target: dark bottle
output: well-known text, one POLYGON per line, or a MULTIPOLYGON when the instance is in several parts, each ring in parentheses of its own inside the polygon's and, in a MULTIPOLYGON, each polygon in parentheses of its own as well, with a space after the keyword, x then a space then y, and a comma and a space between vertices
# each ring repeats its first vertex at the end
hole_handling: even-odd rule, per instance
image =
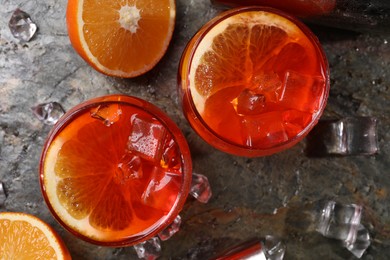
POLYGON ((259 5, 273 7, 299 17, 305 21, 310 23, 362 32, 381 33, 390 34, 390 0, 241 0, 211 0, 212 3, 219 5, 232 7, 250 5, 259 5))

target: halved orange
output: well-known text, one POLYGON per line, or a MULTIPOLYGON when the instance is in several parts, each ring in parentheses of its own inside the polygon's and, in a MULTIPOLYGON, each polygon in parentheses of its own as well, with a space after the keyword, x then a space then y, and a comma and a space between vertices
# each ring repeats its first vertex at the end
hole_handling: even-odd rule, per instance
POLYGON ((83 0, 69 0, 67 8, 67 24, 69 37, 72 44, 75 49, 84 60, 97 70, 108 75, 128 78, 138 76, 150 70, 158 63, 165 53, 170 42, 174 29, 176 10, 175 0, 115 0, 105 1, 83 0))
POLYGON ((38 218, 29 214, 12 212, 0 212, 0 259, 13 259, 17 260, 28 259, 71 259, 69 252, 64 243, 53 228, 38 218))

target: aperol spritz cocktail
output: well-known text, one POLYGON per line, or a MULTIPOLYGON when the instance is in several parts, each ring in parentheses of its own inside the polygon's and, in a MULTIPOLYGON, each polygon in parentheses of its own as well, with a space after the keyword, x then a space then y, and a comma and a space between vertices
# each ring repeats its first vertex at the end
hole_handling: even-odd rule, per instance
POLYGON ((317 122, 326 104, 329 90, 329 74, 327 60, 317 39, 306 26, 292 17, 274 9, 258 7, 243 7, 224 12, 204 25, 189 42, 182 56, 179 68, 178 79, 184 113, 194 130, 208 143, 221 150, 235 155, 251 157, 269 155, 286 149, 301 141, 317 122))
POLYGON ((51 131, 43 149, 40 165, 40 182, 45 201, 54 216, 68 231, 89 242, 100 245, 113 246, 124 246, 133 245, 151 238, 168 226, 177 216, 185 201, 190 187, 192 171, 190 153, 185 139, 179 129, 171 119, 155 106, 141 99, 123 95, 109 95, 90 100, 71 109, 59 120, 51 131))

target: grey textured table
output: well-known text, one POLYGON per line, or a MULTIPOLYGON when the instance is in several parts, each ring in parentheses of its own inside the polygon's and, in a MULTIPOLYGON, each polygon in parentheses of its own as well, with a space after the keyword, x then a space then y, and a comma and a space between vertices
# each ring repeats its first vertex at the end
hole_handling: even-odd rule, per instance
POLYGON ((181 112, 176 91, 176 76, 178 63, 184 46, 197 29, 218 12, 207 0, 177 0, 177 21, 173 39, 168 51, 160 63, 146 75, 128 80, 111 78, 98 73, 85 63, 73 50, 68 40, 65 22, 66 0, 33 1, 21 0, 2 0, 0 11, 0 179, 4 184, 7 198, 0 211, 20 211, 34 214, 51 224, 64 239, 74 259, 136 259, 133 248, 108 248, 91 245, 74 237, 63 229, 51 216, 42 198, 38 180, 38 166, 41 149, 50 127, 41 123, 33 116, 30 108, 40 103, 58 101, 67 109, 87 99, 110 93, 122 93, 136 96, 152 102, 168 113, 184 132, 188 140, 193 157, 194 170, 209 177, 214 196, 206 206, 192 199, 188 199, 182 214, 183 222, 181 231, 170 240, 163 243, 163 259, 205 259, 230 245, 256 236, 261 237, 271 233, 280 236, 287 245, 286 259, 353 259, 352 254, 332 240, 327 239, 316 233, 301 230, 287 221, 289 214, 294 214, 294 210, 288 207, 322 199, 333 199, 342 203, 356 203, 364 206, 363 224, 368 228, 373 240, 363 259, 387 259, 390 255, 390 105, 390 37, 363 35, 315 28, 328 57, 331 71, 331 91, 324 117, 373 116, 378 117, 378 131, 379 153, 374 156, 364 156, 321 158, 309 158, 304 154, 305 140, 288 151, 267 157, 248 159, 225 154, 214 149, 204 142, 192 131, 181 112), (29 13, 39 27, 37 35, 29 43, 21 44, 11 36, 7 25, 13 10, 18 7, 29 13))

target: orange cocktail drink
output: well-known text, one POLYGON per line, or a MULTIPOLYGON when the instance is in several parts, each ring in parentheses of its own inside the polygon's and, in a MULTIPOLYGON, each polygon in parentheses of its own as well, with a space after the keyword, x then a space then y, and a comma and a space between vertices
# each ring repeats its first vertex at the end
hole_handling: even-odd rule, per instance
POLYGON ((181 132, 174 122, 158 108, 147 102, 133 97, 121 95, 112 95, 92 99, 73 108, 64 115, 52 129, 43 149, 40 164, 40 179, 43 196, 54 217, 70 232, 91 243, 108 246, 124 246, 133 245, 151 238, 168 226, 177 216, 185 201, 190 187, 192 173, 190 153, 186 141, 181 132))
POLYGON ((208 143, 221 150, 235 155, 252 157, 269 155, 287 149, 303 139, 317 122, 325 107, 329 89, 329 77, 328 64, 324 53, 317 39, 306 26, 292 17, 274 9, 259 7, 244 7, 227 11, 214 18, 201 28, 190 41, 183 53, 179 68, 178 79, 184 113, 194 130, 208 143))

